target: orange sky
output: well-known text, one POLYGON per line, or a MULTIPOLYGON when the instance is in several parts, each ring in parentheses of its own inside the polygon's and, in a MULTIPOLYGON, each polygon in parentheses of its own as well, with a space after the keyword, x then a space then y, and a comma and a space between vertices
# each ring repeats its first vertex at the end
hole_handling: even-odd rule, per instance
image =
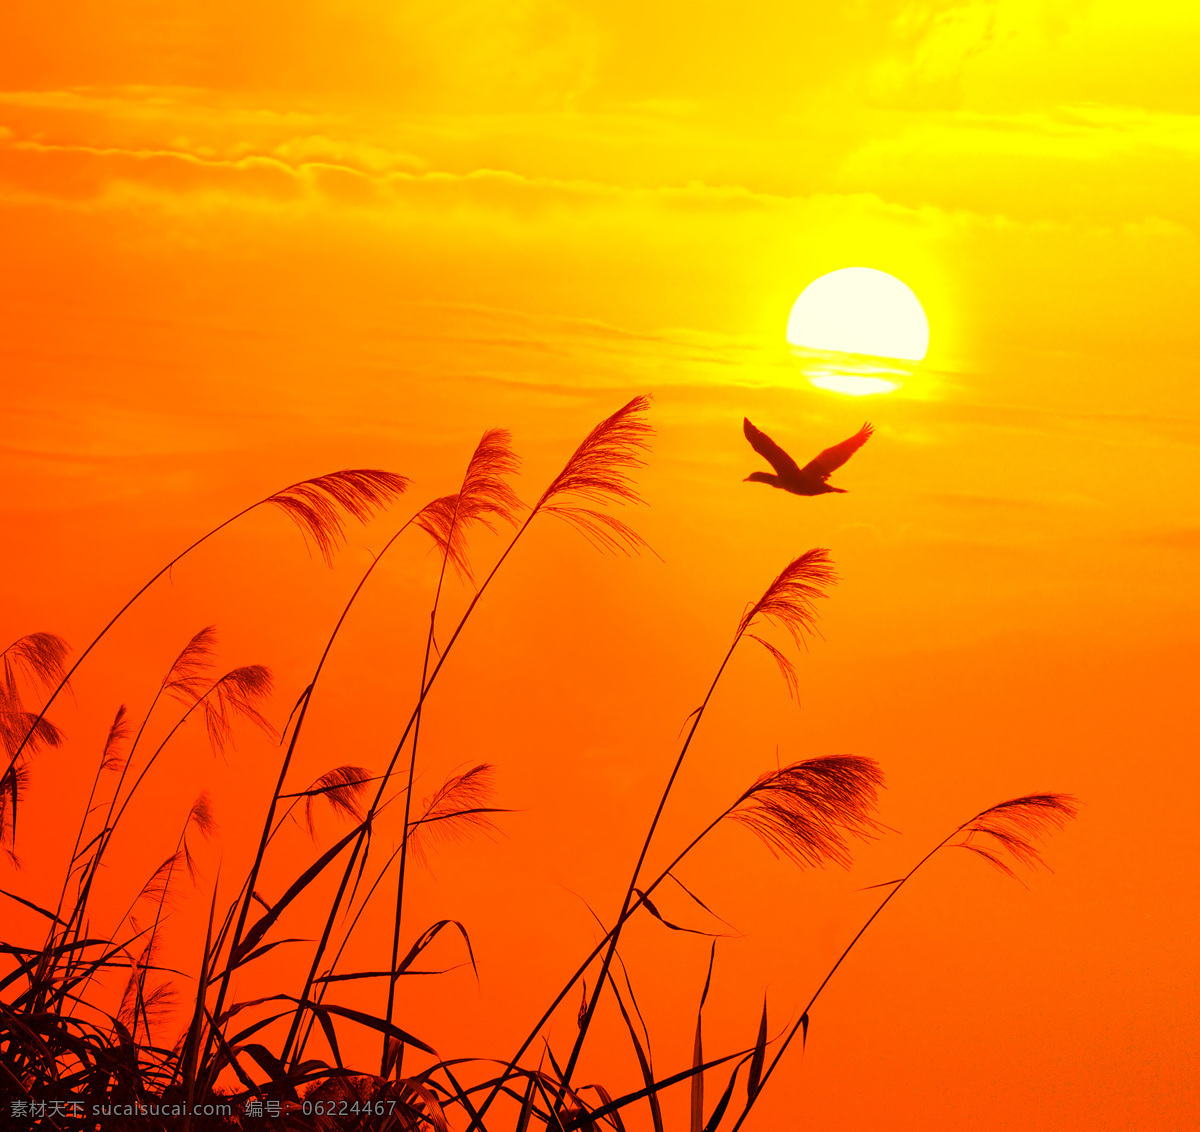
MULTIPOLYGON (((880 815, 899 832, 860 852, 854 872, 797 873, 739 829, 722 830, 688 867, 689 882, 746 936, 721 943, 709 1020, 713 1047, 752 1043, 764 990, 780 1023, 809 996, 876 896, 855 889, 894 876, 975 810, 1029 790, 1069 790, 1085 804, 1025 890, 963 853, 937 861, 885 915, 815 1009, 807 1054, 790 1053, 748 1129, 1169 1129, 1197 1123, 1197 919, 1189 866, 1197 856, 1195 729, 1200 402, 1196 378, 1200 175, 1200 18, 1187 3, 1052 2, 795 4, 322 0, 64 3, 0 13, 0 346, 4 359, 4 640, 47 629, 82 647, 137 586, 197 534, 278 486, 339 467, 385 467, 413 477, 412 497, 359 533, 329 573, 277 515, 252 515, 175 571, 103 647, 54 716, 73 742, 33 764, 22 892, 42 892, 61 864, 56 822, 75 830, 82 780, 118 701, 143 710, 164 668, 194 630, 215 621, 228 664, 268 663, 278 678, 274 717, 287 715, 347 594, 399 517, 454 487, 481 431, 507 426, 525 463, 518 490, 531 501, 588 428, 636 393, 653 393, 656 436, 634 524, 663 558, 604 559, 568 530, 541 520, 487 597, 432 700, 423 741, 426 794, 456 766, 497 763, 504 837, 443 850, 415 892, 411 926, 459 915, 477 944, 481 986, 459 972, 414 991, 405 1023, 448 1055, 505 1055, 594 936, 581 896, 611 916, 688 714, 703 693, 743 608, 796 553, 827 545, 843 577, 801 668, 801 709, 789 702, 768 657, 745 651, 720 690, 663 828, 663 854, 776 761, 843 751, 876 757, 889 777, 880 815), (854 264, 894 272, 919 294, 931 323, 931 351, 913 381, 895 394, 858 400, 808 388, 783 342, 789 305, 814 276, 854 264), (874 422, 877 435, 836 478, 849 495, 803 500, 740 481, 761 465, 740 435, 744 413, 800 456, 874 422)), ((380 767, 408 710, 437 562, 416 536, 397 551, 340 644, 297 777, 347 761, 380 767)), ((213 789, 226 871, 237 872, 277 766, 271 746, 254 737, 222 767, 193 735, 155 782, 139 835, 114 848, 114 909, 170 849, 195 791, 213 789)), ((707 944, 646 923, 627 944, 664 1067, 686 1066, 707 944)), ((583 1065, 614 1092, 636 1081, 632 1057, 606 1035, 583 1065)), ((204 895, 177 911, 173 942, 190 956, 204 895)), ((480 538, 475 558, 489 565, 500 543, 480 538)))

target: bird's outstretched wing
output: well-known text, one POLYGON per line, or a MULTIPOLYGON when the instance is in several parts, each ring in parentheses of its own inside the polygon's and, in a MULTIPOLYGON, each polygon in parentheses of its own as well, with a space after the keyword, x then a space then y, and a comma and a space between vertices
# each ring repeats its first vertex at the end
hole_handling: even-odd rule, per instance
POLYGON ((874 430, 867 422, 854 436, 823 451, 801 470, 803 474, 813 475, 823 480, 840 467, 869 439, 874 430))
POLYGON ((795 475, 800 471, 793 459, 767 435, 753 425, 748 418, 744 418, 744 434, 754 450, 768 461, 779 476, 795 475))

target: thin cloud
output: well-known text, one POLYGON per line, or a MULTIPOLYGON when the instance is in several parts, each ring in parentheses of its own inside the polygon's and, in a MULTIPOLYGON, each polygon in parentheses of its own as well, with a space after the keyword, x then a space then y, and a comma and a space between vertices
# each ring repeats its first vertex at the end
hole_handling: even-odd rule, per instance
POLYGON ((951 507, 987 511, 1010 510, 1046 510, 1058 506, 1045 500, 1039 500, 958 493, 924 493, 924 498, 932 502, 951 507))
POLYGON ((1128 541, 1139 544, 1172 550, 1190 552, 1200 551, 1200 526, 1187 526, 1135 534, 1130 536, 1128 541))

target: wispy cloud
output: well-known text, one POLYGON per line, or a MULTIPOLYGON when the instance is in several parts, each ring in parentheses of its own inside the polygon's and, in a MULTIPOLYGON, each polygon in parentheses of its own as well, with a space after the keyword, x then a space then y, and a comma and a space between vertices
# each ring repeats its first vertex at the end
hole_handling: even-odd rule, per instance
POLYGON ((1138 533, 1130 536, 1129 540, 1140 544, 1172 550, 1187 552, 1200 551, 1200 526, 1185 526, 1138 533))

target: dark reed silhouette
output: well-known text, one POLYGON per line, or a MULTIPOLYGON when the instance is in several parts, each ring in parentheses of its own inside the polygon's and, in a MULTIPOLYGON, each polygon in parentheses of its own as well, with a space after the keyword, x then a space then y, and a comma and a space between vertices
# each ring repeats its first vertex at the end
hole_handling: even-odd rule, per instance
MULTIPOLYGON (((0 757, 27 747, 32 755, 48 747, 60 747, 64 739, 61 732, 42 716, 25 710, 22 698, 22 684, 34 690, 50 688, 60 681, 64 687, 69 676, 66 672, 65 661, 69 648, 62 638, 50 633, 36 632, 17 639, 0 653, 0 757)), ((13 863, 17 863, 15 852, 16 806, 25 789, 28 768, 13 756, 0 776, 0 847, 13 863)))
POLYGON ((813 496, 830 492, 845 493, 846 489, 830 485, 827 481, 831 473, 842 466, 872 436, 873 428, 868 422, 852 437, 823 451, 802 468, 772 439, 744 418, 744 434, 754 450, 771 464, 776 474, 754 471, 742 482, 761 482, 801 496, 813 496))
MULTIPOLYGON (((661 867, 643 869, 678 775, 723 673, 745 637, 763 645, 794 695, 799 681, 792 655, 817 633, 817 603, 837 580, 826 550, 812 549, 789 563, 742 616, 702 703, 692 714, 617 915, 596 942, 510 1060, 441 1055, 410 1030, 400 979, 467 968, 481 974, 465 924, 447 917, 415 931, 403 919, 407 873, 443 840, 493 830, 494 767, 487 763, 456 769, 422 803, 413 798, 423 709, 450 653, 499 570, 538 513, 556 514, 601 549, 633 552, 646 544, 605 505, 638 501, 630 475, 647 445, 646 400, 638 397, 594 428, 524 517, 506 478, 517 469, 505 432, 489 431, 474 452, 458 493, 428 503, 393 533, 352 592, 283 730, 284 751, 251 866, 225 890, 215 876, 203 944, 193 968, 165 956, 163 931, 175 901, 201 878, 196 849, 217 830, 208 798, 202 794, 113 929, 103 931, 89 905, 110 841, 172 738, 192 715, 202 717, 213 754, 230 750, 238 721, 272 732, 263 707, 272 682, 262 666, 236 668, 217 679, 214 630, 194 635, 166 672, 136 732, 123 706, 117 711, 94 772, 55 911, 3 887, 0 895, 48 924, 41 947, 0 940, 0 1112, 40 1096, 75 1097, 93 1104, 232 1102, 232 1116, 105 1120, 112 1132, 242 1132, 261 1123, 242 1108, 274 1099, 282 1106, 271 1127, 304 1132, 388 1128, 401 1132, 449 1132, 450 1126, 498 1132, 623 1130, 622 1113, 646 1103, 655 1132, 665 1132, 660 1095, 675 1086, 689 1087, 691 1132, 732 1132, 741 1127, 795 1037, 807 1038, 810 1010, 874 918, 940 848, 962 847, 1011 875, 1015 864, 1039 864, 1042 837, 1075 813, 1067 795, 1033 793, 993 806, 956 828, 904 877, 883 883, 888 893, 820 984, 798 1020, 772 1039, 764 998, 753 1045, 717 1053, 702 1011, 729 957, 714 941, 696 1018, 690 1065, 665 1074, 656 1069, 650 1037, 618 944, 623 929, 635 914, 655 920, 673 940, 721 934, 695 880, 680 875, 700 842, 738 824, 796 867, 849 866, 851 845, 885 830, 874 815, 883 773, 873 760, 847 753, 810 758, 760 774, 661 867), (383 771, 339 764, 302 788, 290 781, 294 753, 326 660, 351 609, 385 553, 411 524, 431 535, 440 560, 413 711, 383 771), (641 1074, 641 1085, 627 1092, 571 1081, 602 994, 617 1006, 641 1074), (388 880, 396 884, 391 940, 379 942, 379 970, 341 970, 348 944, 376 895, 391 905, 388 880), (344 867, 303 940, 284 930, 284 916, 335 861, 344 867), (518 527, 478 587, 467 550, 472 528, 518 527), (309 948, 312 962, 298 994, 264 981, 282 948, 309 948), (437 632, 439 605, 450 573, 466 584, 471 599, 446 640, 437 632), (373 1072, 347 1063, 343 1027, 374 1033, 383 1049, 373 1072), (184 709, 148 758, 137 751, 150 719, 172 698, 184 709), (287 859, 306 846, 306 829, 317 855, 257 888, 265 856, 287 859), (322 849, 313 813, 318 803, 351 826, 322 849), (331 1000, 346 983, 376 990, 378 1007, 353 1009, 331 1000), (458 961, 426 959, 429 947, 446 938, 464 950, 458 961), (557 1050, 552 1018, 575 1035, 569 1057, 557 1050), (182 999, 183 1029, 177 1040, 168 1032, 172 1005, 182 999), (689 900, 682 916, 664 904, 660 888, 689 900), (380 832, 399 831, 390 853, 377 853, 380 832), (720 1071, 723 1086, 714 1104, 707 1092, 720 1071)), ((11 760, 0 790, 0 830, 29 769, 20 748, 62 745, 63 735, 20 705, 21 687, 63 685, 65 644, 37 633, 0 654, 0 732, 11 760)), ((328 531, 347 502, 307 487, 273 500, 306 527, 328 531)))

